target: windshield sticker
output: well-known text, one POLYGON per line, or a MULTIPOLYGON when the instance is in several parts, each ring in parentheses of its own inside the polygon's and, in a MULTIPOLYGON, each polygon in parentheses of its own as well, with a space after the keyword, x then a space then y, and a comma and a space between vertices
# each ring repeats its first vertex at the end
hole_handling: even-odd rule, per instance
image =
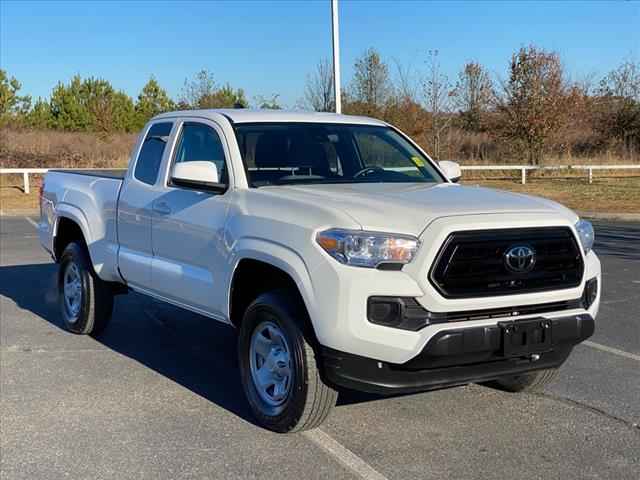
POLYGON ((425 162, 421 158, 416 156, 412 156, 411 159, 417 167, 425 167, 425 162))

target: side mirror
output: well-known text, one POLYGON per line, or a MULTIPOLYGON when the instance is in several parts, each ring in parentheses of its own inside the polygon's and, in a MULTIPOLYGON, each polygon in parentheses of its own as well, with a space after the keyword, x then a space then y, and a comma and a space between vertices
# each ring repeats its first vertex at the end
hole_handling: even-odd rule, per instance
POLYGON ((457 162, 449 161, 440 161, 439 165, 446 177, 452 182, 456 183, 461 179, 462 173, 460 166, 457 162))
POLYGON ((215 163, 208 161, 189 161, 177 163, 174 166, 171 181, 173 184, 191 188, 221 192, 226 190, 226 185, 220 184, 218 171, 215 163))

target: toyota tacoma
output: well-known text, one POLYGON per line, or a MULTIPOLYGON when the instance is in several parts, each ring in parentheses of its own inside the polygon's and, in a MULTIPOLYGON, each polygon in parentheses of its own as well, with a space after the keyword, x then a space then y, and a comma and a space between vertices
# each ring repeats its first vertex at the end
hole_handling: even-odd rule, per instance
POLYGON ((347 388, 381 395, 416 392, 479 381, 515 392, 540 388, 550 381, 576 345, 593 334, 601 293, 601 264, 593 251, 594 233, 591 224, 559 204, 541 198, 458 184, 461 169, 455 162, 435 162, 408 136, 381 120, 346 115, 236 109, 180 111, 157 115, 145 126, 133 150, 127 171, 49 171, 41 191, 40 240, 58 264, 59 306, 65 326, 73 333, 99 335, 111 317, 114 295, 135 291, 230 325, 237 331, 240 380, 258 424, 277 432, 292 432, 320 426, 336 402, 338 389, 347 388))

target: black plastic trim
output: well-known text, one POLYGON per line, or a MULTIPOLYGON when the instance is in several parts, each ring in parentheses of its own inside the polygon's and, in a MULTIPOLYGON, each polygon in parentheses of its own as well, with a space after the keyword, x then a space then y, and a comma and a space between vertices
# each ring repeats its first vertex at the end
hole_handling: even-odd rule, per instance
POLYGON ((430 312, 432 323, 449 322, 453 322, 488 319, 493 318, 512 317, 516 318, 525 315, 548 313, 583 308, 582 298, 571 300, 539 304, 497 308, 454 312, 444 312, 440 313, 434 312, 430 312))
POLYGON ((432 337, 420 354, 404 364, 394 364, 322 347, 322 374, 334 386, 378 394, 391 394, 410 393, 475 382, 493 380, 502 376, 516 375, 542 369, 557 368, 565 361, 574 346, 593 335, 595 324, 593 318, 586 314, 541 320, 552 323, 552 329, 550 347, 548 351, 539 352, 534 355, 504 356, 501 333, 502 326, 475 327, 464 329, 456 329, 440 332, 432 337))
POLYGON ((571 347, 543 354, 538 361, 516 358, 493 362, 468 365, 447 367, 425 371, 406 371, 393 369, 387 364, 369 359, 339 352, 324 352, 324 375, 328 382, 339 388, 344 388, 381 395, 392 395, 413 393, 466 384, 494 380, 502 376, 515 375, 542 369, 557 368, 562 365, 571 352, 571 347))
POLYGON ((367 319, 372 323, 394 328, 417 331, 429 325, 445 323, 498 318, 519 318, 526 315, 532 315, 586 308, 584 304, 585 293, 579 298, 566 301, 562 301, 539 304, 464 311, 444 312, 431 312, 420 305, 415 298, 409 297, 376 296, 369 297, 367 303, 367 319), (386 302, 398 302, 401 318, 395 323, 382 323, 373 319, 370 310, 372 302, 386 302))
POLYGON ((194 181, 183 179, 178 179, 172 177, 168 183, 168 186, 173 187, 185 188, 194 190, 207 192, 217 194, 221 194, 225 193, 229 189, 227 184, 207 182, 203 181, 194 181))
POLYGON ((118 180, 123 180, 127 172, 127 169, 84 169, 80 170, 60 169, 51 169, 50 172, 70 174, 89 176, 102 178, 106 178, 118 180))
POLYGON ((430 312, 424 309, 414 298, 410 297, 372 296, 367 299, 367 318, 371 323, 388 327, 413 331, 420 330, 430 323, 430 312), (375 310, 376 305, 384 304, 393 306, 396 314, 393 318, 386 318, 387 322, 376 318, 375 310))
POLYGON ((217 112, 219 113, 228 120, 232 128, 233 128, 235 124, 232 118, 228 114, 221 112, 217 112))
POLYGON ((375 269, 386 271, 401 271, 405 264, 397 262, 384 262, 377 265, 375 269))
POLYGON ((595 277, 590 279, 586 282, 584 291, 581 299, 584 309, 589 309, 595 301, 597 297, 598 291, 598 284, 597 277, 595 277))

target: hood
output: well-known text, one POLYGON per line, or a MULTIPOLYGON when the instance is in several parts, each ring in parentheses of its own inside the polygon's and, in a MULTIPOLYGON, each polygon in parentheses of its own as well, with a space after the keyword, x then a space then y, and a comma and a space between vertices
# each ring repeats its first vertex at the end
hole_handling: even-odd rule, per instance
POLYGON ((578 219, 574 213, 557 203, 542 198, 479 187, 448 184, 355 183, 351 184, 309 185, 262 187, 269 190, 277 188, 280 193, 298 200, 341 210, 367 230, 392 232, 419 235, 429 223, 437 218, 455 216, 459 215, 533 213, 554 214, 574 221, 578 219))

